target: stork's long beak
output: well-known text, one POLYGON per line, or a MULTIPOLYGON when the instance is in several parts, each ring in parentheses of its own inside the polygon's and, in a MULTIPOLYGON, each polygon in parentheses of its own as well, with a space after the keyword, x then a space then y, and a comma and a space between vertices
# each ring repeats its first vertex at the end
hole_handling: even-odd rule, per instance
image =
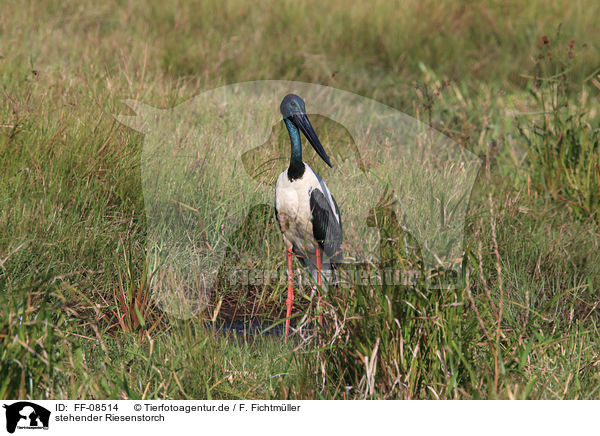
POLYGON ((295 114, 290 117, 293 123, 299 128, 315 150, 318 154, 325 162, 329 167, 332 167, 330 160, 323 147, 308 118, 306 114, 295 114))

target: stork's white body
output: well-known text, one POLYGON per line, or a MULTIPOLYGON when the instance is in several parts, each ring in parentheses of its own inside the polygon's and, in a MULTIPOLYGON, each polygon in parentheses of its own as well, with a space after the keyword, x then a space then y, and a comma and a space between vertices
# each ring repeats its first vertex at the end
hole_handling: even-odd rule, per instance
POLYGON ((313 233, 312 215, 310 205, 311 192, 316 189, 320 190, 330 204, 335 218, 339 224, 340 217, 336 214, 331 194, 324 181, 305 163, 305 172, 301 178, 290 181, 286 170, 279 175, 276 186, 275 205, 279 218, 281 229, 287 249, 294 247, 296 252, 306 254, 310 257, 315 254, 318 244, 313 233))

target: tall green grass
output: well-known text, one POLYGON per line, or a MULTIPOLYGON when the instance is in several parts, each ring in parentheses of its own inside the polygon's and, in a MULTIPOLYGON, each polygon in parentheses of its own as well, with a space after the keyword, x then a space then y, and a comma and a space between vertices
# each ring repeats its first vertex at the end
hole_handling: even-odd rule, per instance
MULTIPOLYGON (((538 191, 549 194, 555 200, 566 205, 576 217, 594 217, 597 221, 600 208, 600 127, 598 123, 597 107, 586 100, 590 98, 585 82, 582 86, 568 79, 576 67, 573 62, 579 52, 574 38, 567 42, 558 34, 554 40, 544 35, 538 44, 539 50, 538 59, 530 82, 529 91, 533 98, 537 111, 520 118, 517 125, 520 140, 528 151, 530 163, 524 176, 538 191)), ((598 88, 598 81, 593 77, 600 73, 599 68, 588 77, 598 88)))
MULTIPOLYGON (((598 2, 415 2, 360 4, 270 1, 260 9, 239 0, 224 3, 167 1, 157 5, 45 1, 33 3, 4 2, 0 32, 0 398, 599 398, 600 382, 596 369, 600 272, 598 261, 598 118, 598 2), (282 315, 284 288, 220 286, 209 310, 185 321, 161 315, 160 308, 149 305, 145 283, 147 225, 140 167, 143 136, 115 122, 114 113, 131 114, 118 101, 131 97, 167 109, 213 86, 255 79, 289 79, 335 86, 379 100, 423 120, 481 157, 484 163, 473 190, 465 230, 465 287, 428 291, 419 285, 342 287, 326 297, 319 313, 315 303, 300 291, 296 313, 315 321, 323 313, 323 329, 306 331, 286 344, 279 338, 221 335, 209 326, 234 317, 274 320, 282 315)), ((251 268, 283 265, 273 221, 266 217, 265 228, 249 229, 253 236, 231 242, 229 262, 251 268)), ((371 215, 388 240, 378 262, 399 262, 397 249, 407 236, 387 220, 385 207, 371 215)), ((316 122, 323 143, 347 144, 344 130, 325 120, 316 122)), ((419 265, 417 251, 401 261, 419 265)))

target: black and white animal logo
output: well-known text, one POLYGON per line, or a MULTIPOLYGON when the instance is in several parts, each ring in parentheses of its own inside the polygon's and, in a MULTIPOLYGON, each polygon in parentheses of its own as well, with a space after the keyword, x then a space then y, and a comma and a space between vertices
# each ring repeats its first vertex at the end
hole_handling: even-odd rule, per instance
POLYGON ((14 433, 17 428, 22 429, 48 429, 50 416, 51 412, 43 407, 31 402, 22 401, 8 405, 4 405, 6 417, 6 428, 9 433, 14 433))

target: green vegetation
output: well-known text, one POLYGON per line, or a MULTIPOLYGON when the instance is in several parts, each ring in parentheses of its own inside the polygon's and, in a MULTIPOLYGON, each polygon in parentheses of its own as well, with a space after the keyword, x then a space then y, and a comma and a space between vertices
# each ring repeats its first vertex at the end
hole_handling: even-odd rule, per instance
MULTIPOLYGON (((47 0, 25 4, 9 0, 2 5, 0 45, 0 398, 537 398, 600 398, 599 360, 600 246, 600 69, 600 5, 593 0, 542 2, 384 2, 347 7, 345 2, 269 1, 259 9, 251 2, 164 2, 150 6, 117 1, 103 3, 47 0), (319 334, 284 343, 280 337, 218 334, 210 326, 235 316, 279 318, 285 312, 285 287, 241 289, 225 283, 205 313, 183 320, 167 316, 147 297, 148 233, 140 166, 143 136, 115 121, 113 114, 132 114, 119 100, 132 98, 167 109, 215 86, 256 79, 282 79, 312 82, 348 90, 383 102, 429 124, 484 159, 471 197, 465 232, 465 287, 430 291, 409 286, 341 288, 324 298, 324 324, 319 334)), ((247 229, 267 242, 257 245, 240 231, 228 250, 237 265, 283 267, 283 248, 272 219, 265 215, 264 228, 247 229)), ((383 198, 370 218, 390 239, 406 237, 394 225, 383 198)), ((347 144, 345 131, 323 118, 313 122, 323 143, 347 144)), ((299 292, 297 313, 317 320, 315 303, 299 292)), ((381 265, 395 256, 394 240, 381 250, 381 265)), ((416 247, 404 261, 419 265, 416 247)), ((193 217, 193 210, 181 204, 181 216, 193 217)), ((282 129, 273 138, 286 140, 282 129)))

